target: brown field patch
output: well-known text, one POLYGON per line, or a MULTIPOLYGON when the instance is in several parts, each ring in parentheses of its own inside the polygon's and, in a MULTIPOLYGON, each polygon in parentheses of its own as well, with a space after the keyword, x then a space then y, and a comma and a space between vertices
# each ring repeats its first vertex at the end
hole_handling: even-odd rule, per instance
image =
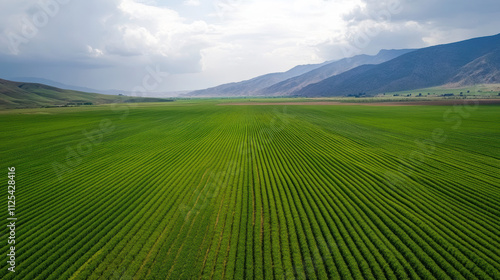
POLYGON ((229 103, 225 103, 217 104, 222 106, 229 105, 241 106, 248 105, 255 105, 259 106, 274 105, 326 105, 349 106, 357 105, 364 106, 421 106, 430 105, 445 106, 467 104, 472 105, 476 104, 481 105, 496 104, 500 104, 500 99, 455 99, 451 100, 420 101, 392 102, 358 102, 360 103, 352 102, 347 102, 325 101, 318 102, 314 101, 308 102, 249 102, 229 103))

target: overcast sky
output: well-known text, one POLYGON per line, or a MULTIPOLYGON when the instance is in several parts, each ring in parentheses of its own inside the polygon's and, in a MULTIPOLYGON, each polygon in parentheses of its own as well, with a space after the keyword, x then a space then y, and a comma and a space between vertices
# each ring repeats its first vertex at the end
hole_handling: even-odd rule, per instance
POLYGON ((129 90, 141 84, 150 71, 159 71, 159 84, 150 89, 156 91, 167 91, 200 89, 224 83, 239 81, 272 72, 281 72, 300 64, 318 63, 363 53, 374 54, 383 49, 417 48, 500 33, 500 1, 495 0, 258 0, 2 0, 0 6, 0 78, 35 77, 48 79, 67 84, 100 89, 114 89, 129 90))

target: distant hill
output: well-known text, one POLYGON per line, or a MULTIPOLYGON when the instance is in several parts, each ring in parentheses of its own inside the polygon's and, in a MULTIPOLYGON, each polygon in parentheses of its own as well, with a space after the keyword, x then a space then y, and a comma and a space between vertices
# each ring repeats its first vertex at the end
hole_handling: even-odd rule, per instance
POLYGON ((371 94, 409 90, 445 85, 457 85, 464 86, 478 84, 500 83, 500 34, 493 36, 477 38, 450 44, 440 45, 421 49, 405 54, 394 59, 374 66, 355 68, 351 70, 307 86, 289 94, 293 95, 311 97, 330 96, 338 96, 362 93, 371 94))
POLYGON ((235 96, 258 96, 287 95, 304 87, 312 83, 318 82, 331 76, 339 74, 363 64, 376 64, 384 62, 409 52, 413 50, 381 50, 378 54, 373 56, 365 55, 360 55, 335 61, 328 61, 320 64, 300 65, 293 68, 286 72, 266 74, 252 79, 240 82, 226 84, 202 90, 193 91, 187 94, 187 96, 206 97, 215 97, 222 96, 226 97, 235 96))
POLYGON ((496 51, 489 53, 474 60, 461 68, 455 76, 451 79, 450 84, 452 86, 464 86, 478 84, 496 84, 500 83, 500 52, 498 48, 496 51))
MULTIPOLYGON (((82 87, 61 83, 51 80, 42 78, 32 77, 16 77, 14 78, 6 78, 9 80, 28 83, 35 83, 42 84, 62 89, 85 92, 98 93, 108 95, 130 95, 131 91, 112 89, 104 90, 95 89, 86 87, 82 87)), ((188 93, 189 91, 183 90, 185 91, 156 91, 149 91, 145 93, 145 97, 162 98, 169 98, 176 97, 182 94, 188 93)))
POLYGON ((20 77, 10 78, 9 76, 8 80, 21 82, 28 83, 32 83, 41 84, 61 89, 84 92, 98 93, 112 95, 117 95, 120 93, 124 94, 124 92, 113 92, 103 91, 91 88, 75 86, 62 83, 47 79, 34 77, 20 77))
POLYGON ((345 58, 338 61, 332 62, 299 76, 288 79, 261 90, 261 94, 269 96, 272 95, 290 95, 308 85, 319 82, 327 78, 337 75, 354 68, 366 64, 379 64, 390 60, 412 51, 411 49, 404 49, 402 50, 382 50, 376 55, 371 56, 367 55, 359 55, 349 58, 345 58))
POLYGON ((201 90, 192 91, 186 94, 186 96, 206 97, 229 96, 247 96, 260 95, 260 90, 293 77, 301 75, 329 63, 329 62, 319 64, 299 65, 285 72, 273 73, 268 74, 256 77, 249 80, 238 82, 225 84, 210 88, 201 90))
POLYGON ((0 109, 19 108, 29 108, 74 105, 92 105, 113 103, 134 102, 160 102, 169 100, 157 98, 144 98, 121 96, 115 96, 69 90, 62 89, 38 83, 31 83, 17 82, 0 79, 0 109))

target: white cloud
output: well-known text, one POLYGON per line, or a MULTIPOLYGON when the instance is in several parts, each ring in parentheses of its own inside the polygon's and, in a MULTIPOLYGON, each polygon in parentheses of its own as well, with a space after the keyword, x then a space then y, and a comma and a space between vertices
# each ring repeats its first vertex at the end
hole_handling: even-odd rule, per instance
POLYGON ((90 47, 92 46, 87 46, 87 49, 89 56, 94 57, 98 57, 103 55, 104 54, 103 51, 96 48, 90 47))
POLYGON ((126 20, 121 20, 109 27, 111 35, 105 40, 106 48, 110 54, 122 55, 127 56, 127 55, 162 56, 166 59, 180 57, 186 55, 185 50, 190 49, 194 46, 204 46, 203 34, 207 32, 208 28, 206 23, 202 21, 189 21, 181 17, 177 12, 167 8, 152 6, 130 0, 123 0, 118 7, 120 13, 126 20))
POLYGON ((184 0, 184 5, 189 6, 200 6, 201 4, 199 0, 184 0))
POLYGON ((218 20, 213 22, 214 32, 208 37, 213 42, 212 47, 204 51, 204 57, 207 70, 223 72, 228 73, 224 77, 226 82, 248 78, 263 72, 284 71, 298 64, 321 62, 325 60, 335 58, 321 53, 317 46, 341 36, 346 23, 341 19, 343 15, 349 12, 360 4, 360 1, 325 1, 321 0, 267 1, 262 0, 248 1, 221 1, 217 4, 225 9, 219 9, 218 20), (216 66, 215 61, 220 61, 216 66))

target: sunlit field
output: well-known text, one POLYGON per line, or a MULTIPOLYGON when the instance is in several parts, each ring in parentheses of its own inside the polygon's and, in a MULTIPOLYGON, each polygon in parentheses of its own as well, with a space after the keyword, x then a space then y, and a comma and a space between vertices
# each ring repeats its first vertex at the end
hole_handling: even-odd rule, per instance
MULTIPOLYGON (((2 159, 5 176, 10 166, 16 167, 16 273, 10 273, 4 260, 0 274, 1 279, 500 279, 500 106, 464 102, 454 106, 387 106, 257 105, 223 106, 218 104, 242 100, 181 100, 168 103, 11 110, 0 113, 2 159)), ((1 251, 8 252, 11 245, 3 241, 1 251)), ((2 211, 2 219, 8 218, 7 211, 2 211)))

